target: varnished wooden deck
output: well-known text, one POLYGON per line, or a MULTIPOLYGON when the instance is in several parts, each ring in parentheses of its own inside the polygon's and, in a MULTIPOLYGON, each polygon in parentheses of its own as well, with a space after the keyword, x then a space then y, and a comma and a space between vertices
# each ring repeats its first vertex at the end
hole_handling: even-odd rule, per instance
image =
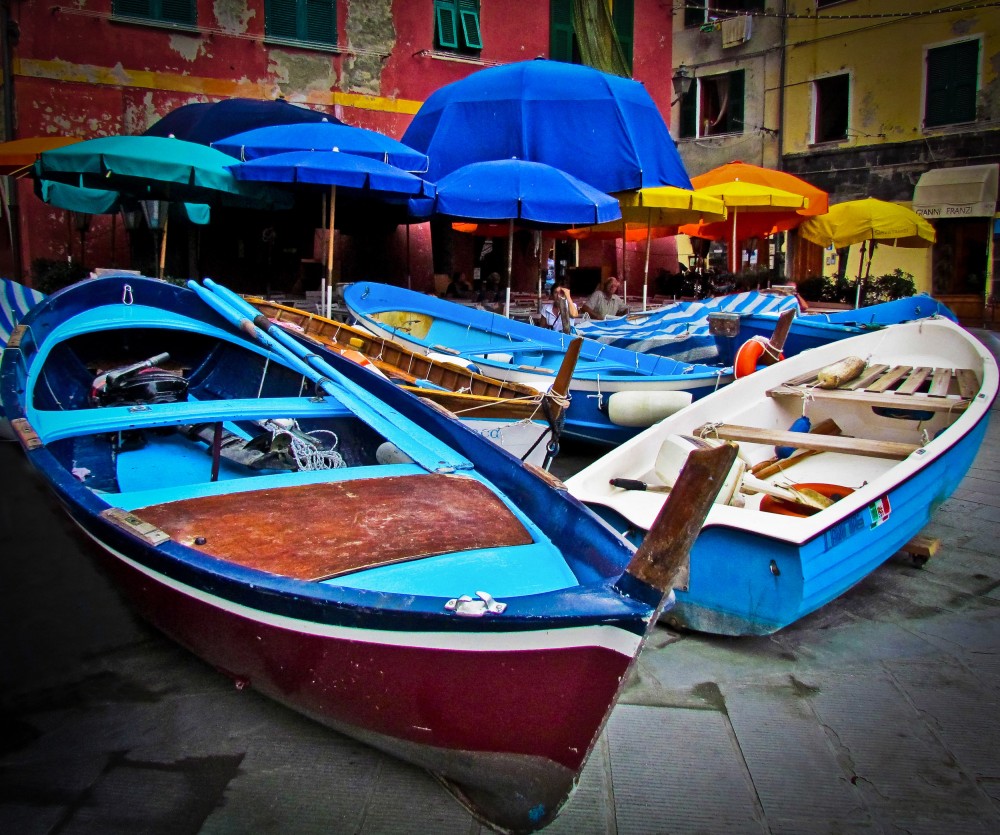
POLYGON ((148 506, 134 511, 134 515, 155 526, 177 541, 227 561, 279 575, 316 581, 376 566, 464 550, 531 544, 531 535, 505 505, 480 482, 464 476, 429 474, 316 484, 204 497, 148 506))

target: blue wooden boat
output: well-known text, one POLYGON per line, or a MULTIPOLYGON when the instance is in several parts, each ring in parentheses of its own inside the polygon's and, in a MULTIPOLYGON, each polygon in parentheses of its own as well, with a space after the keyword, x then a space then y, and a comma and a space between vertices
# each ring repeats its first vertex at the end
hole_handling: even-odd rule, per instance
MULTIPOLYGON (((44 298, 44 294, 12 280, 0 278, 0 359, 13 329, 29 310, 44 298)), ((10 430, 9 422, 3 414, 2 399, 0 399, 0 438, 12 441, 13 435, 10 430)))
POLYGON ((0 365, 3 404, 29 461, 53 491, 127 597, 154 625, 228 675, 315 719, 435 773, 476 816, 508 831, 531 831, 551 821, 569 795, 655 619, 666 606, 695 531, 734 455, 693 458, 678 499, 637 552, 543 472, 531 469, 448 414, 352 361, 302 346, 235 295, 209 280, 183 288, 150 278, 114 276, 79 282, 36 305, 14 329, 0 365))
MULTIPOLYGON (((861 308, 827 313, 809 313, 797 315, 793 321, 782 350, 787 357, 821 345, 896 324, 940 316, 957 323, 957 317, 946 305, 924 293, 861 308)), ((719 338, 719 361, 731 364, 735 361, 735 353, 744 342, 754 337, 769 338, 774 331, 777 321, 777 314, 770 311, 762 311, 740 316, 738 336, 730 339, 719 338)))
MULTIPOLYGON (((346 306, 361 325, 376 334, 423 353, 445 355, 468 362, 490 377, 526 384, 538 390, 548 390, 574 337, 400 287, 365 281, 348 286, 343 293, 346 306)), ((584 340, 570 387, 570 402, 566 411, 564 435, 605 444, 616 444, 633 436, 644 427, 732 380, 731 369, 687 363, 584 340)))
POLYGON ((767 634, 781 629, 838 597, 910 542, 928 522, 934 509, 951 495, 970 466, 983 439, 997 391, 997 364, 987 349, 965 330, 943 317, 889 327, 812 349, 743 378, 629 440, 567 481, 569 489, 633 542, 639 542, 664 502, 684 449, 728 440, 738 442, 741 454, 692 549, 689 578, 676 588, 678 603, 665 619, 676 626, 725 635, 767 634), (851 363, 861 373, 846 383, 837 371, 851 363), (820 492, 820 511, 807 503, 816 498, 810 491, 820 492), (861 358, 840 366, 845 357, 861 358))
MULTIPOLYGON (((772 324, 766 336, 770 337, 779 315, 786 310, 800 311, 796 296, 749 291, 697 301, 681 301, 644 312, 602 321, 575 319, 573 331, 586 338, 629 350, 669 357, 685 362, 733 365, 734 355, 730 349, 725 362, 720 354, 720 347, 712 322, 721 315, 737 318, 741 323, 756 315, 772 324)), ((751 335, 741 335, 740 345, 751 335)))

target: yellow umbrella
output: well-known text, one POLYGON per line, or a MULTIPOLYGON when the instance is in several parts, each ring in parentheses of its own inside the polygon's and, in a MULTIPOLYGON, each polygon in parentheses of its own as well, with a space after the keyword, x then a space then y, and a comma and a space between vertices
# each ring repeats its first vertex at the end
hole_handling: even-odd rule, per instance
POLYGON ((61 136, 31 137, 0 143, 0 174, 18 177, 28 173, 40 153, 82 141, 78 138, 61 136))
POLYGON ((932 246, 936 239, 935 229, 928 221, 907 207, 873 198, 842 202, 832 206, 827 214, 808 219, 798 228, 801 237, 821 246, 833 246, 838 249, 862 243, 856 291, 856 309, 860 304, 862 273, 866 244, 868 248, 866 279, 870 272, 872 257, 877 243, 908 248, 924 248, 932 246))
POLYGON ((639 240, 643 232, 646 240, 643 295, 643 310, 646 310, 646 301, 651 243, 654 232, 657 237, 677 234, 677 228, 680 224, 722 221, 726 216, 726 207, 720 199, 688 189, 671 186, 652 186, 613 194, 619 201, 623 220, 574 229, 568 234, 574 238, 600 237, 623 238, 623 260, 622 277, 627 291, 627 282, 625 274, 625 241, 639 240))
MULTIPOLYGON (((733 274, 739 271, 737 244, 739 240, 758 234, 769 234, 779 227, 783 229, 792 228, 804 219, 798 212, 809 206, 809 197, 762 184, 737 180, 733 180, 705 186, 697 189, 696 193, 720 199, 730 211, 723 224, 716 224, 717 227, 725 227, 724 231, 731 240, 730 260, 733 274), (767 219, 762 228, 752 222, 752 215, 761 213, 767 219)), ((714 237, 714 235, 699 235, 705 229, 703 223, 700 229, 698 225, 688 225, 680 231, 690 235, 714 237)))
POLYGON ((833 246, 838 249, 867 241, 875 241, 892 246, 915 248, 929 247, 936 241, 936 234, 932 225, 925 219, 907 207, 873 198, 849 201, 832 206, 827 214, 806 220, 799 228, 800 237, 822 246, 833 246))

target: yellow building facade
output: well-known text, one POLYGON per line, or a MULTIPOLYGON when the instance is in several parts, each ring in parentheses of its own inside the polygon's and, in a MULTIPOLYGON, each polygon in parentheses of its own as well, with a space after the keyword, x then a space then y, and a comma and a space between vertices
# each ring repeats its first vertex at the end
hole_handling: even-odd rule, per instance
MULTIPOLYGON (((997 173, 1000 163, 1000 8, 988 2, 955 3, 944 0, 787 0, 783 5, 784 33, 780 151, 783 168, 830 192, 832 204, 871 196, 913 208, 934 224, 938 239, 933 247, 917 251, 878 245, 870 270, 873 277, 900 268, 915 276, 918 290, 933 293, 970 322, 992 311, 992 281, 997 272, 993 240, 996 227, 997 173)), ((860 246, 853 246, 845 263, 837 252, 825 251, 820 259, 825 275, 846 269, 847 276, 858 274, 860 246)))

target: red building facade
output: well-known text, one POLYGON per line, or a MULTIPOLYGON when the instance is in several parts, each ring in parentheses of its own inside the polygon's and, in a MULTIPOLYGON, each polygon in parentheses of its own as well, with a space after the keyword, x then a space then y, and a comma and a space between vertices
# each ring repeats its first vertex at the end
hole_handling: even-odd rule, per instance
MULTIPOLYGON (((579 19, 581 5, 570 0, 519 3, 512 0, 167 0, 79 0, 53 4, 9 2, 10 37, 6 47, 10 78, 5 87, 11 139, 51 135, 83 137, 141 133, 166 113, 186 103, 231 98, 284 99, 399 138, 424 99, 436 89, 484 67, 540 57, 580 61, 580 41, 599 42, 602 31, 579 19)), ((301 279, 310 260, 320 210, 306 206, 284 217, 214 212, 211 225, 172 244, 171 273, 179 275, 201 272, 252 290, 283 289, 301 279)), ((476 241, 458 236, 446 260, 432 255, 430 224, 386 229, 376 222, 345 220, 349 229, 338 234, 339 279, 373 278, 430 290, 435 269, 471 270, 476 241)), ((37 259, 82 261, 88 266, 142 266, 120 219, 100 215, 87 221, 41 203, 26 178, 17 183, 15 217, 19 216, 21 270, 27 280, 37 259)), ((642 82, 670 123, 672 3, 661 0, 614 0, 611 17, 635 79, 642 82)), ((612 243, 583 244, 580 261, 614 270, 616 245, 612 243)), ((629 244, 630 270, 641 270, 643 253, 629 244)), ((532 257, 529 233, 518 244, 519 257, 532 257)))

